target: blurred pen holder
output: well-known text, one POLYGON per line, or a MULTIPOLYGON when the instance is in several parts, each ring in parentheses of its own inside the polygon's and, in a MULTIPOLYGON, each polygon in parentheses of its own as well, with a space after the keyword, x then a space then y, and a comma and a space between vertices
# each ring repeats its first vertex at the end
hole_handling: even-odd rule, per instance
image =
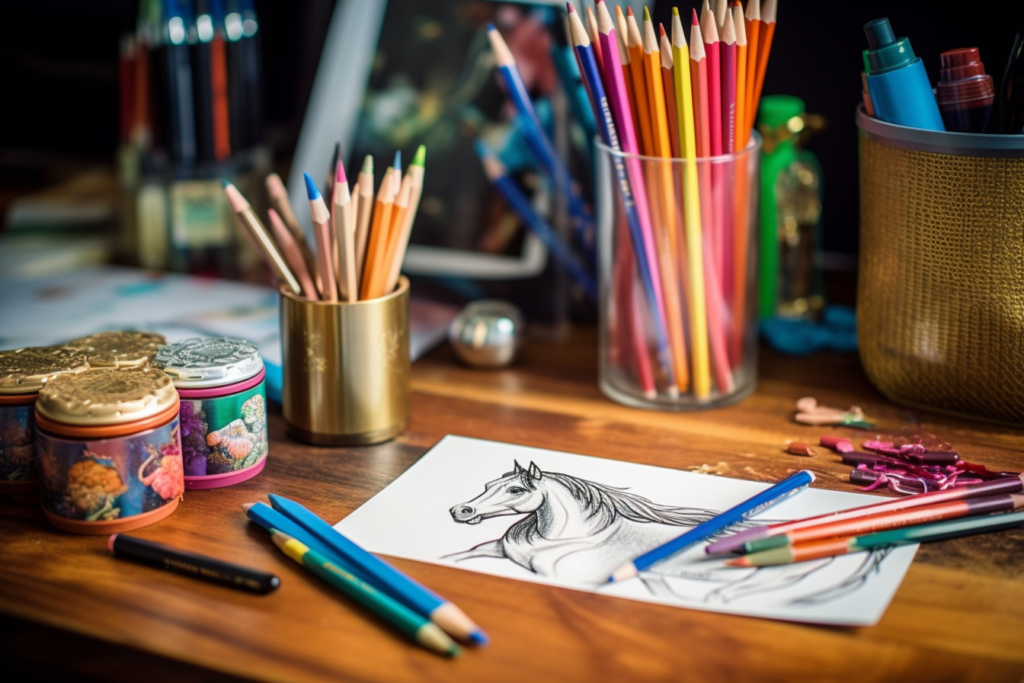
POLYGON ((307 300, 282 287, 280 291, 283 364, 283 412, 289 435, 297 440, 318 445, 367 445, 387 441, 403 431, 408 422, 410 388, 409 321, 409 282, 402 276, 395 291, 383 297, 351 303, 336 303, 307 300))
POLYGON ((597 181, 596 188, 601 282, 600 313, 600 389, 611 399, 630 406, 666 410, 685 410, 721 406, 742 399, 754 390, 756 378, 756 280, 760 136, 755 133, 744 152, 696 160, 688 171, 686 159, 665 159, 623 154, 596 143, 597 181), (658 273, 651 283, 645 278, 637 257, 638 235, 631 230, 623 200, 626 184, 617 182, 616 163, 626 171, 639 226, 649 225, 652 238, 639 241, 658 273))
POLYGON ((858 292, 858 322, 861 359, 869 378, 886 396, 900 404, 1018 425, 1024 424, 1024 237, 1024 135, 970 134, 928 131, 893 125, 870 117, 858 108, 860 179, 860 242, 858 292))

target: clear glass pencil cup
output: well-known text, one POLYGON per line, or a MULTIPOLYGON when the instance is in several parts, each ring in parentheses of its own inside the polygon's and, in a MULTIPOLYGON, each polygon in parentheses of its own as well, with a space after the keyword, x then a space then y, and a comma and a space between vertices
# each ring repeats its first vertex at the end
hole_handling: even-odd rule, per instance
POLYGON ((755 132, 743 152, 695 159, 650 157, 618 152, 597 143, 595 198, 597 206, 600 273, 600 316, 599 385, 610 399, 630 406, 666 410, 687 410, 721 406, 743 399, 755 389, 757 360, 756 279, 760 139, 755 132))

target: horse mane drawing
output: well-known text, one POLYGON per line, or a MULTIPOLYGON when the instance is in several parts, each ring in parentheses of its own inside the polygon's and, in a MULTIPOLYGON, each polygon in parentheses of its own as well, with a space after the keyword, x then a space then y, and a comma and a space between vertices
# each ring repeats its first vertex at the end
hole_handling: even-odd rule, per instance
MULTIPOLYGON (((589 584, 602 584, 616 567, 718 515, 720 510, 663 505, 627 490, 562 473, 542 471, 534 462, 525 468, 515 461, 513 470, 485 484, 483 493, 448 510, 456 523, 474 525, 497 516, 526 515, 508 527, 501 537, 443 557, 456 563, 477 558, 507 559, 539 576, 589 584)), ((643 583, 652 594, 687 598, 668 584, 673 577, 702 582, 706 588, 699 599, 724 601, 790 586, 832 562, 828 559, 794 565, 753 569, 724 567, 724 561, 707 561, 698 549, 668 559, 640 575, 643 583)), ((880 561, 879 557, 827 589, 826 594, 841 595, 860 586, 880 561)), ((735 525, 727 533, 772 521, 735 525)))

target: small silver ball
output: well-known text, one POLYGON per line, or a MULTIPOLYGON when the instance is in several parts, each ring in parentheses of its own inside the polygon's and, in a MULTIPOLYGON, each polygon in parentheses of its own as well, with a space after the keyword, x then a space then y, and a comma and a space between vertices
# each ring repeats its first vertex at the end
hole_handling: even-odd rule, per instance
POLYGON ((480 300, 469 304, 454 318, 449 328, 448 337, 458 356, 468 365, 484 368, 501 368, 512 363, 521 345, 524 322, 521 312, 512 304, 499 300, 480 300))

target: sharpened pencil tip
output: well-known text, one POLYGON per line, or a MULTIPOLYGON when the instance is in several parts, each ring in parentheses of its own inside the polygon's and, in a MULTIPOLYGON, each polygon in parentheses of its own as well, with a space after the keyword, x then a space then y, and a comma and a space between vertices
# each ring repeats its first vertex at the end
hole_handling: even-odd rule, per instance
POLYGON ((418 147, 412 161, 412 166, 418 166, 423 167, 425 164, 425 156, 426 152, 425 145, 420 144, 418 147))
POLYGON ((566 5, 567 8, 567 12, 571 14, 575 12, 574 8, 571 2, 567 2, 566 5))
POLYGON ((118 535, 119 534, 112 534, 108 540, 108 549, 110 552, 114 552, 114 542, 118 535))
POLYGON ((489 644, 490 640, 488 636, 483 631, 478 629, 478 630, 471 632, 468 637, 469 641, 476 645, 481 646, 489 644))
POLYGON ((312 201, 322 196, 311 176, 306 172, 303 173, 306 186, 308 199, 312 201))
POLYGON ((244 511, 248 512, 250 508, 251 508, 256 504, 254 503, 245 503, 241 505, 241 506, 244 511))
POLYGON ((222 178, 222 186, 223 188, 227 188, 228 186, 232 185, 231 181, 225 178, 222 178))
POLYGON ((343 163, 339 160, 336 165, 336 169, 335 180, 336 183, 347 183, 347 180, 345 172, 343 163))
POLYGON ((646 21, 651 21, 651 17, 648 9, 646 5, 645 5, 643 9, 643 20, 646 21))
POLYGON ((674 16, 679 16, 679 14, 678 7, 674 7, 676 6, 672 7, 672 12, 670 13, 674 16))
POLYGON ((699 21, 697 13, 695 9, 692 9, 692 25, 697 26, 699 26, 699 21))
POLYGON ((487 30, 489 32, 497 30, 493 23, 488 23, 487 30))
POLYGON ((630 17, 634 16, 634 14, 631 7, 627 6, 626 10, 627 16, 631 16, 630 17))
POLYGON ((401 170, 401 150, 397 150, 394 157, 393 166, 397 172, 401 170))
POLYGON ((373 157, 371 155, 367 154, 364 159, 360 172, 372 175, 374 171, 373 157))

